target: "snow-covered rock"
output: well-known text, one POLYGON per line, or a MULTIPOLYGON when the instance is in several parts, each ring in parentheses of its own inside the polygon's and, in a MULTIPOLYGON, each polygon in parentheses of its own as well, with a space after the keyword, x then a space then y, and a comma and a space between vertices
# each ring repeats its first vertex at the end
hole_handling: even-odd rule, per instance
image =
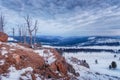
POLYGON ((7 42, 8 38, 8 35, 6 33, 0 32, 0 41, 3 42, 7 42))
POLYGON ((74 72, 73 74, 70 70, 70 69, 73 70, 75 69, 71 66, 70 68, 68 65, 71 65, 66 62, 66 61, 55 49, 51 48, 44 48, 40 50, 36 50, 34 51, 33 49, 22 46, 16 43, 2 43, 4 42, 0 43, 0 80, 32 80, 55 79, 69 79, 74 77, 74 78, 76 77, 76 73, 74 72), (54 65, 56 66, 53 66, 54 65), (72 74, 69 74, 70 73, 72 74))

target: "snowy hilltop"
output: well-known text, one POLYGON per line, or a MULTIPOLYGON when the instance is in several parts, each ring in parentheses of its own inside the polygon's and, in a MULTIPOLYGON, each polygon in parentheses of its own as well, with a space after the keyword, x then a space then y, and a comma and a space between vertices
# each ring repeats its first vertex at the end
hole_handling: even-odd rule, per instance
POLYGON ((67 79, 76 78, 76 76, 79 76, 79 73, 76 73, 76 72, 72 66, 68 63, 66 61, 56 50, 51 48, 51 49, 45 48, 38 50, 33 50, 29 48, 27 48, 16 43, 6 43, 0 42, 0 79, 3 80, 22 80, 20 79, 24 80, 28 79, 32 80, 49 79, 67 79))

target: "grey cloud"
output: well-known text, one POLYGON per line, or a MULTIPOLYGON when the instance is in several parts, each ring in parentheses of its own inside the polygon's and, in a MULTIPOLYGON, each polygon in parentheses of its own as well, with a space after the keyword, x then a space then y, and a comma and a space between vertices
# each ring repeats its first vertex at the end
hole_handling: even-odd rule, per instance
POLYGON ((0 6, 2 11, 4 12, 8 11, 7 12, 9 23, 10 25, 11 23, 14 25, 16 21, 21 20, 21 22, 23 22, 25 21, 21 18, 27 14, 31 14, 32 15, 39 20, 40 24, 39 22, 40 30, 38 30, 44 34, 50 34, 55 35, 53 34, 60 35, 64 35, 62 34, 69 35, 75 34, 78 35, 93 35, 94 33, 97 35, 107 35, 108 32, 108 35, 114 35, 119 34, 118 31, 115 29, 120 29, 120 23, 119 25, 120 17, 120 0, 0 0, 1 6, 0 6), (13 21, 10 21, 10 17, 14 18, 13 19, 13 21), (109 32, 113 32, 115 34, 109 34, 109 32), (13 14, 16 17, 12 17, 13 14), (117 31, 116 34, 115 31, 116 31, 117 31), (55 30, 57 31, 54 31, 55 30), (100 33, 97 33, 98 32, 100 33))

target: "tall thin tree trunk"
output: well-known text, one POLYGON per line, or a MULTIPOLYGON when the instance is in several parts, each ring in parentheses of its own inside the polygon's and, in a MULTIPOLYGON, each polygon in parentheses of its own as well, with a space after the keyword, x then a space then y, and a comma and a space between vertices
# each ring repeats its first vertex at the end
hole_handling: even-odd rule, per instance
POLYGON ((32 34, 30 34, 30 43, 31 47, 33 47, 32 40, 32 34))
POLYGON ((26 35, 24 35, 23 38, 23 43, 26 43, 26 35))
POLYGON ((15 37, 15 30, 16 29, 12 28, 13 38, 15 37))
POLYGON ((2 14, 1 12, 0 19, 0 32, 4 32, 5 20, 3 15, 2 14))

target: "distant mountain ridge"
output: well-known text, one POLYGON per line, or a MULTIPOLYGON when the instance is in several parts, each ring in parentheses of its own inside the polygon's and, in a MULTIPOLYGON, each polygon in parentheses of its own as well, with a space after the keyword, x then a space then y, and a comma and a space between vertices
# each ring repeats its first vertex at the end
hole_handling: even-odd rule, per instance
MULTIPOLYGON (((118 36, 110 36, 112 37, 108 36, 110 37, 106 36, 94 36, 88 37, 90 36, 82 37, 77 37, 75 36, 71 37, 67 37, 53 36, 37 36, 36 41, 38 43, 40 43, 44 45, 59 46, 79 46, 77 47, 84 46, 120 46, 120 37, 118 36)), ((20 40, 19 36, 13 37, 17 40, 20 41, 20 40)), ((29 42, 29 38, 27 36, 27 42, 29 42)))

